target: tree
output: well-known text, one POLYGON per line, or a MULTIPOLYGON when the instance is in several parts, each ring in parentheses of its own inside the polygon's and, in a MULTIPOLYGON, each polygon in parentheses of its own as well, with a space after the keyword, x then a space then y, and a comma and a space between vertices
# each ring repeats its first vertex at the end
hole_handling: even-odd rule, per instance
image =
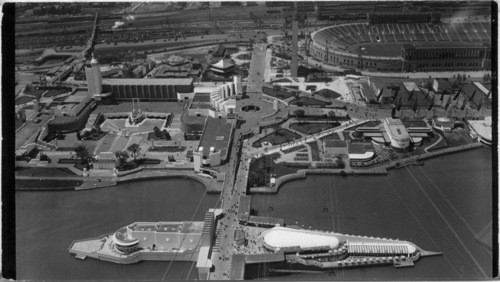
POLYGON ((89 151, 87 147, 83 145, 79 145, 74 149, 74 153, 75 151, 77 157, 80 159, 83 164, 88 164, 93 158, 89 151))
POLYGON ((131 156, 134 158, 134 162, 135 161, 137 157, 140 153, 141 149, 139 145, 140 144, 135 143, 133 144, 132 144, 126 149, 131 152, 131 156))
POLYGON ((116 151, 115 154, 116 157, 118 158, 120 165, 119 165, 120 167, 123 166, 123 165, 129 157, 129 155, 127 151, 116 151))
POLYGON ((483 77, 483 82, 489 82, 491 79, 491 75, 488 73, 486 73, 483 77))
POLYGON ((430 78, 425 84, 425 88, 428 90, 431 90, 433 87, 433 82, 430 78))
POLYGON ((163 135, 159 128, 156 126, 153 128, 156 138, 161 139, 162 139, 163 135))
POLYGON ((328 114, 329 119, 333 119, 332 120, 336 118, 336 115, 334 111, 329 111, 328 114))
POLYGON ((166 129, 164 129, 163 132, 163 136, 164 136, 166 140, 171 140, 171 136, 170 135, 166 129))
POLYGON ((40 153, 40 161, 46 161, 50 163, 51 161, 51 160, 46 154, 40 153))
POLYGON ((301 109, 298 109, 294 111, 294 116, 298 118, 300 118, 304 117, 305 113, 305 111, 301 109))

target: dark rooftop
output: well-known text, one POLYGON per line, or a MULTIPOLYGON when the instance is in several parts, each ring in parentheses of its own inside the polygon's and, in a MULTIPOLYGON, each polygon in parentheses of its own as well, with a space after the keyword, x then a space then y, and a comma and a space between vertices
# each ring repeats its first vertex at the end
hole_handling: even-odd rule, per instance
POLYGON ((195 102, 210 102, 210 93, 196 93, 194 96, 192 101, 195 102))
POLYGON ((242 280, 244 279, 245 269, 245 255, 243 254, 234 254, 231 261, 230 272, 230 280, 242 280))
POLYGON ((241 221, 248 221, 250 216, 251 201, 251 197, 249 196, 243 195, 241 196, 240 197, 240 203, 238 211, 238 220, 241 221))
POLYGON ((199 147, 203 147, 203 156, 208 157, 210 153, 210 147, 214 147, 215 151, 221 151, 221 156, 225 156, 230 140, 230 135, 232 127, 232 124, 227 122, 225 118, 218 119, 210 117, 207 117, 207 122, 205 127, 204 132, 200 141, 199 147))

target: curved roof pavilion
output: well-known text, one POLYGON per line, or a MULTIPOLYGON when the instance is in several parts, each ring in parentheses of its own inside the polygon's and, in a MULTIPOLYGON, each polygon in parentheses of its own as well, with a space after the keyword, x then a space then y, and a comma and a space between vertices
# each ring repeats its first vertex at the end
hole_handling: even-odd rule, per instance
POLYGON ((273 249, 282 248, 298 247, 301 249, 307 249, 327 246, 333 249, 337 248, 339 245, 339 240, 336 236, 323 233, 306 230, 296 229, 281 227, 277 227, 264 231, 261 236, 262 236, 265 244, 273 249))

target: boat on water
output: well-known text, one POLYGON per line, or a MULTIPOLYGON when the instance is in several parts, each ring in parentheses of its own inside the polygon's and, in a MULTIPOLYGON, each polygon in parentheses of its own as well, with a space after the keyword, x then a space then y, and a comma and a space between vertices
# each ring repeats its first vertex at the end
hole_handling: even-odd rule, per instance
POLYGON ((412 164, 415 166, 420 166, 424 165, 424 162, 418 161, 416 161, 412 164))

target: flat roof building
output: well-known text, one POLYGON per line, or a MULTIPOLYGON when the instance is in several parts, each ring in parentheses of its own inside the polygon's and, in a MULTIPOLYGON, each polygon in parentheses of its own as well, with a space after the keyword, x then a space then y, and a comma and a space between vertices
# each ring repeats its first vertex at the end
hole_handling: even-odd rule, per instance
POLYGON ((120 100, 128 100, 134 98, 138 98, 142 100, 159 101, 178 101, 178 93, 193 93, 193 78, 162 78, 136 79, 130 78, 128 79, 103 79, 103 89, 111 92, 115 99, 120 100))

